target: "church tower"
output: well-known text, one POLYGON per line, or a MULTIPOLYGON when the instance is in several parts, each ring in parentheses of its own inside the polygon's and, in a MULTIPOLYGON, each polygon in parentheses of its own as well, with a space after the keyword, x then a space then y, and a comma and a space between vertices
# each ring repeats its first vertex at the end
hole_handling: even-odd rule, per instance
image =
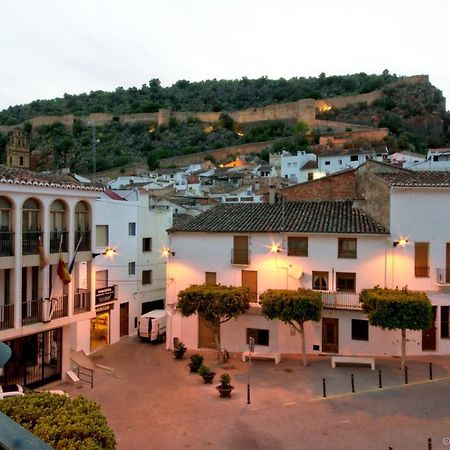
POLYGON ((21 129, 17 128, 16 127, 10 137, 10 141, 6 149, 6 165, 11 167, 30 168, 30 152, 26 137, 22 133, 21 129))

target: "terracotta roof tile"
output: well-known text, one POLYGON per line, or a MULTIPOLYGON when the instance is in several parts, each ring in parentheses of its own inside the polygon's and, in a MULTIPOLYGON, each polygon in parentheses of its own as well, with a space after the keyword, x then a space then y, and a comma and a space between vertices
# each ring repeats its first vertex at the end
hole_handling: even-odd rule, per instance
POLYGON ((406 172, 390 173, 376 173, 376 176, 380 178, 393 187, 450 187, 450 172, 446 171, 404 171, 406 172))
POLYGON ((242 204, 222 204, 195 217, 179 226, 172 227, 169 232, 181 231, 186 232, 279 232, 330 233, 341 233, 388 234, 387 230, 362 211, 353 207, 352 200, 344 201, 327 201, 287 202, 274 204, 264 203, 242 204))

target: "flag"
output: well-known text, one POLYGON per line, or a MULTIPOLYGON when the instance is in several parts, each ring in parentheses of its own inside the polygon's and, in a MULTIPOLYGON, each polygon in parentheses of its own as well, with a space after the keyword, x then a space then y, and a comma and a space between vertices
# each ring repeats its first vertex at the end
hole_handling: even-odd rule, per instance
POLYGON ((69 272, 65 263, 62 258, 62 256, 60 253, 57 268, 57 274, 61 279, 65 285, 69 284, 71 281, 71 276, 69 272))
POLYGON ((39 258, 40 264, 39 264, 41 268, 42 268, 46 267, 49 263, 47 255, 46 256, 44 248, 43 246, 41 237, 39 237, 38 248, 39 258))
POLYGON ((74 267, 75 261, 79 247, 81 243, 82 239, 82 235, 81 235, 79 240, 76 246, 74 255, 72 260, 69 266, 68 272, 70 273, 68 274, 72 274, 72 272, 74 267))

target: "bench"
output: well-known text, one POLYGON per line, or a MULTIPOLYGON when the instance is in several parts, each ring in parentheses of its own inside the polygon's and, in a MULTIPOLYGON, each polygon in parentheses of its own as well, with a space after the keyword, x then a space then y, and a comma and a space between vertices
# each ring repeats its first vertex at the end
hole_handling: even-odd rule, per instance
MULTIPOLYGON (((280 353, 262 352, 257 351, 251 353, 251 358, 254 359, 274 359, 275 363, 277 364, 281 361, 281 357, 280 353)), ((245 350, 242 354, 242 361, 245 362, 250 356, 250 352, 245 350)))
POLYGON ((369 365, 371 366, 371 370, 375 370, 375 362, 374 358, 369 357, 349 356, 332 356, 331 360, 331 364, 332 368, 336 368, 336 363, 355 364, 365 365, 369 365))

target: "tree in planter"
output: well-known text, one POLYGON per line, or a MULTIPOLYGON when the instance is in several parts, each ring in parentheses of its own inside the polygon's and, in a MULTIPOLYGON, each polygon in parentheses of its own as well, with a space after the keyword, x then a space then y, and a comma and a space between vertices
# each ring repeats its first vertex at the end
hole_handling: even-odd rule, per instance
POLYGON ((431 326, 433 321, 432 306, 430 301, 424 292, 416 292, 408 291, 407 288, 400 289, 395 289, 381 288, 377 286, 371 289, 362 289, 359 299, 362 304, 363 311, 367 313, 370 324, 384 329, 395 330, 400 328, 402 337, 401 344, 401 368, 404 369, 406 365, 406 330, 422 330, 431 326))
POLYGON ((181 312, 182 316, 187 317, 197 313, 205 323, 213 332, 219 359, 223 362, 220 339, 220 325, 234 318, 235 319, 241 314, 248 310, 250 294, 247 288, 206 284, 202 285, 193 285, 179 292, 178 299, 177 310, 181 312))
POLYGON ((0 411, 44 441, 56 449, 116 449, 116 444, 114 434, 107 424, 107 420, 102 413, 100 408, 96 403, 81 396, 72 399, 66 396, 42 392, 44 393, 33 393, 22 396, 17 396, 6 398, 0 401, 0 411))
POLYGON ((260 301, 262 308, 262 313, 269 319, 278 319, 285 323, 290 325, 300 332, 301 339, 303 365, 307 367, 306 346, 304 327, 304 323, 311 320, 317 322, 321 319, 322 302, 320 293, 309 289, 300 288, 296 290, 267 289, 260 297, 260 301))

